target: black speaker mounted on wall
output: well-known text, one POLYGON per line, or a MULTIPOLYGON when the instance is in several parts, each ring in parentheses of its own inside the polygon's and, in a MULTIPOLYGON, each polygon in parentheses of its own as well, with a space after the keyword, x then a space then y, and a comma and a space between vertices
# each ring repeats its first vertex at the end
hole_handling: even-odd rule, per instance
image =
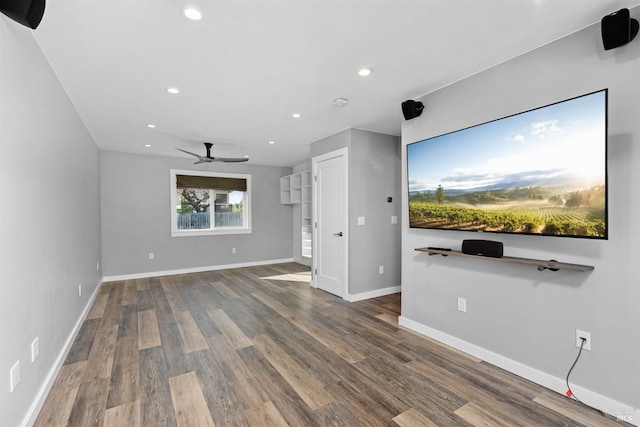
POLYGON ((420 116, 424 109, 424 104, 419 101, 409 100, 406 101, 402 102, 402 110, 405 120, 409 120, 420 116))
POLYGON ((601 23, 601 29, 604 48, 606 50, 613 49, 625 45, 635 38, 638 33, 639 28, 639 24, 637 20, 630 17, 630 13, 629 9, 622 9, 602 18, 601 23))
POLYGON ((17 22, 32 29, 36 29, 40 23, 44 14, 45 6, 45 0, 0 0, 0 12, 17 22))

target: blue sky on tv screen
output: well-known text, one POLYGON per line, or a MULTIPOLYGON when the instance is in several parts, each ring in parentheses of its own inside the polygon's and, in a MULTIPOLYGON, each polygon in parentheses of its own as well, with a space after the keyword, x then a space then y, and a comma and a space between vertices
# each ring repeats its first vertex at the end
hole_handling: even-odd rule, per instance
POLYGON ((606 173, 606 91, 601 91, 530 111, 407 145, 409 192, 434 191, 440 184, 446 190, 468 191, 533 186, 555 186, 571 189, 589 188, 594 185, 604 185, 606 173))

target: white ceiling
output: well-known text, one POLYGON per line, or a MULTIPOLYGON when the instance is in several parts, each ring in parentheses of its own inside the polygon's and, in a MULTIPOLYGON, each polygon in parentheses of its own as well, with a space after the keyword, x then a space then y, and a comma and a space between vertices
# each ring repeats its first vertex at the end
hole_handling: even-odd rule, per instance
POLYGON ((248 154, 253 164, 292 166, 308 159, 309 143, 351 127, 399 136, 402 119, 400 102, 425 94, 597 22, 608 13, 640 3, 636 0, 175 0, 49 0, 41 26, 33 33, 100 150, 183 157, 176 147, 204 154, 203 141, 214 142, 213 155, 237 157, 248 154), (199 7, 205 17, 199 22, 188 21, 180 12, 186 3, 199 7), (356 73, 364 65, 373 68, 373 74, 365 79, 356 73), (339 96, 351 100, 347 106, 337 108, 331 102, 339 96), (172 96, 164 90, 173 85, 182 92, 172 96), (296 111, 302 115, 297 120, 290 116, 296 111), (150 123, 157 125, 155 129, 145 127, 150 123))

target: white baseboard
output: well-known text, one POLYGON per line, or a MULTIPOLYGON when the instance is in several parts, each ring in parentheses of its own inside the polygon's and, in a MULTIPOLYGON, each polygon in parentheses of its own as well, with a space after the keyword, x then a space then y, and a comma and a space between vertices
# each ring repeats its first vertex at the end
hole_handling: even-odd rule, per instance
MULTIPOLYGON (((556 392, 564 395, 566 388, 565 380, 533 368, 511 359, 422 324, 402 316, 398 319, 400 325, 466 353, 556 392)), ((572 384, 572 390, 579 396, 581 401, 622 421, 626 421, 633 425, 640 426, 640 410, 585 388, 572 384)))
POLYGON ((173 275, 195 273, 218 270, 256 266, 291 262, 295 262, 293 258, 288 258, 284 259, 280 259, 260 261, 241 263, 222 265, 198 267, 182 269, 169 270, 149 272, 107 276, 103 276, 103 282, 126 280, 173 275))
POLYGON ((310 258, 302 258, 294 257, 293 261, 297 263, 311 267, 312 261, 310 258))
POLYGON ((368 299, 384 296, 401 292, 401 286, 394 286, 392 287, 385 288, 372 291, 355 294, 349 294, 344 297, 345 300, 349 302, 355 302, 363 300, 368 299))
POLYGON ((67 339, 47 376, 23 420, 20 427, 33 426, 57 377, 80 329, 89 312, 96 297, 102 285, 101 281, 92 294, 67 339))

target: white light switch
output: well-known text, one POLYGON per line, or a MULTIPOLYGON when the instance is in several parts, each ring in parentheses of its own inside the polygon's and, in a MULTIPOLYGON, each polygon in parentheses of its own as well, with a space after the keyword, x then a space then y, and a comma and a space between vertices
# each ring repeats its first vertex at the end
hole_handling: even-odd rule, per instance
POLYGON ((12 393, 21 381, 20 362, 18 361, 11 367, 9 375, 10 385, 10 392, 12 393))
POLYGON ((358 225, 365 225, 365 217, 363 216, 359 217, 358 216, 358 220, 357 218, 358 225))
POLYGON ((458 305, 458 311, 465 312, 467 311, 467 303, 465 298, 463 298, 459 297, 457 301, 458 305))
POLYGON ((39 338, 37 337, 32 341, 31 346, 31 362, 35 364, 35 362, 39 356, 39 338))
POLYGON ((398 220, 397 216, 391 216, 391 223, 393 224, 397 224, 398 220))

